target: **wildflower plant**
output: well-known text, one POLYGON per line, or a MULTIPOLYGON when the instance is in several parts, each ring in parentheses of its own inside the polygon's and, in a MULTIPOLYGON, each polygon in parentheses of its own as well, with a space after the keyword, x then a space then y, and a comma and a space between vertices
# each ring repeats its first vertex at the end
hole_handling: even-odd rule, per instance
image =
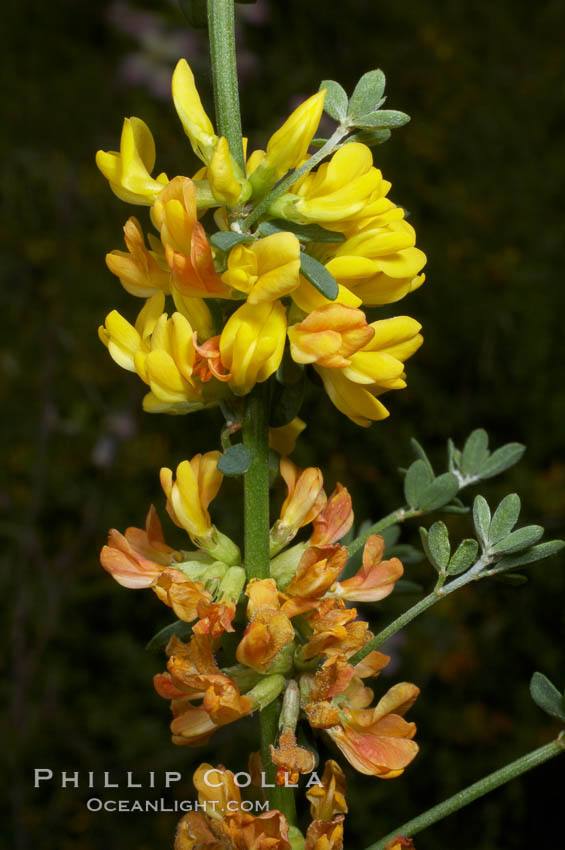
MULTIPOLYGON (((179 825, 174 849, 209 848, 341 850, 344 820, 347 809, 344 772, 334 759, 319 768, 315 743, 322 737, 361 774, 384 779, 399 778, 417 756, 416 725, 407 717, 420 691, 414 683, 400 682, 385 690, 374 681, 390 659, 380 650, 385 641, 430 607, 467 584, 494 576, 516 576, 515 570, 559 552, 562 541, 541 541, 543 528, 519 525, 520 499, 508 494, 493 512, 482 495, 474 496, 470 537, 453 542, 442 520, 420 530, 423 551, 436 576, 430 593, 375 635, 361 607, 388 597, 404 574, 407 549, 397 545, 402 523, 440 511, 467 513, 461 491, 505 471, 520 459, 525 447, 512 443, 490 452, 486 432, 476 429, 459 451, 449 440, 445 471, 436 472, 420 444, 413 440, 414 461, 404 472, 404 503, 379 521, 356 528, 350 494, 340 485, 327 494, 320 468, 299 469, 289 457, 305 424, 299 417, 309 376, 317 376, 331 404, 362 428, 389 416, 382 395, 406 387, 406 364, 423 342, 420 323, 405 314, 369 321, 365 309, 396 303, 423 284, 426 258, 402 207, 388 198, 391 186, 374 163, 373 150, 409 119, 404 113, 384 108, 385 76, 379 69, 362 75, 350 98, 339 84, 328 79, 292 113, 261 150, 248 151, 240 124, 233 30, 234 0, 208 0, 207 9, 216 109, 215 122, 205 112, 188 62, 181 58, 172 75, 172 97, 182 128, 202 165, 192 176, 155 173, 156 149, 151 131, 139 117, 125 118, 118 151, 98 151, 96 161, 114 193, 129 205, 148 208, 148 223, 130 215, 124 227, 125 248, 107 254, 107 267, 142 305, 133 324, 113 309, 98 332, 115 363, 137 374, 148 389, 142 404, 147 413, 184 415, 219 406, 226 421, 221 433, 197 454, 159 473, 169 519, 187 534, 186 550, 167 545, 156 508, 150 506, 145 529, 112 530, 100 556, 103 567, 126 589, 151 589, 177 618, 149 642, 167 652, 166 670, 155 677, 155 690, 172 705, 172 742, 193 748, 208 740, 219 728, 252 714, 259 717, 258 753, 250 754, 249 770, 270 808, 258 817, 249 813, 230 768, 201 764, 193 778, 204 811, 187 813, 179 825), (226 475, 243 479, 244 551, 213 523, 213 502, 226 475), (295 790, 318 768, 322 779, 304 788, 313 818, 303 834, 296 819, 295 790), (273 471, 283 478, 287 493, 276 521, 270 523, 269 488, 273 471), (324 110, 336 126, 328 139, 316 136, 324 110)), ((412 846, 410 836, 494 787, 564 750, 563 732, 557 738, 371 844, 369 850, 412 846)), ((540 707, 564 724, 565 697, 539 672, 532 679, 532 695, 540 707)), ((194 3, 190 13, 205 21, 205 4, 194 3)))

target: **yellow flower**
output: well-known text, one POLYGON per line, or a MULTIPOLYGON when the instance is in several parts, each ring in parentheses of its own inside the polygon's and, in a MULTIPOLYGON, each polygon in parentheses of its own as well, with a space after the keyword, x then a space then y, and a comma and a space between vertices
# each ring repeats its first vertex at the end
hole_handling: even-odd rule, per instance
POLYGON ((172 79, 172 94, 175 107, 186 134, 189 138, 195 154, 204 162, 208 163, 214 152, 217 140, 213 125, 203 107, 195 85, 193 73, 185 59, 181 59, 177 64, 172 79))
POLYGON ((120 143, 120 152, 99 150, 96 155, 96 164, 104 176, 108 179, 112 191, 121 199, 130 203, 150 206, 169 180, 163 172, 155 180, 150 176, 155 164, 155 144, 148 126, 140 118, 132 117, 124 120, 120 143))
POLYGON ((231 155, 227 139, 220 137, 207 169, 207 176, 212 193, 219 204, 231 206, 245 202, 251 196, 251 186, 243 176, 239 167, 231 155))
POLYGON ((269 446, 280 454, 285 456, 291 454, 294 450, 297 439, 302 432, 306 427, 306 423, 297 416, 291 422, 286 425, 278 427, 273 427, 269 429, 269 446))
POLYGON ((373 339, 360 350, 349 357, 350 365, 340 369, 333 369, 315 366, 334 405, 343 413, 358 424, 365 427, 378 420, 386 418, 389 414, 387 408, 375 397, 388 390, 406 387, 403 363, 418 349, 423 340, 419 332, 421 325, 409 317, 397 317, 376 322, 370 325, 375 331, 373 339))
POLYGON ((289 327, 288 332, 291 348, 291 355, 295 362, 303 364, 312 363, 333 368, 350 365, 348 358, 371 340, 374 335, 374 329, 368 325, 363 311, 339 304, 331 303, 312 312, 300 323, 289 327))
POLYGON ((193 775, 193 783, 198 793, 198 798, 204 809, 210 817, 218 819, 229 811, 237 811, 241 805, 241 796, 239 788, 235 782, 233 773, 222 766, 215 768, 211 764, 203 763, 197 769, 193 775), (209 808, 208 803, 212 804, 209 808))
POLYGON ((251 175, 251 184, 257 193, 262 194, 290 170, 298 167, 305 157, 320 120, 322 113, 326 92, 325 88, 303 102, 289 117, 283 125, 273 135, 268 142, 265 155, 261 156, 262 152, 254 152, 250 158, 247 172, 251 175))
POLYGON ((287 487, 287 496, 282 505, 279 518, 271 529, 270 538, 270 552, 272 556, 293 539, 301 528, 313 521, 323 509, 327 499, 323 486, 323 478, 320 469, 312 467, 302 470, 298 467, 287 457, 280 457, 280 471, 287 487))
POLYGON ((372 306, 395 302, 411 291, 419 287, 424 281, 424 275, 419 274, 426 262, 426 255, 415 246, 415 233, 411 225, 402 220, 391 222, 383 227, 376 220, 374 224, 369 223, 359 232, 349 238, 337 247, 334 257, 326 263, 327 270, 343 285, 349 288, 366 304, 372 306))
POLYGON ((231 251, 228 258, 228 269, 222 276, 222 281, 234 289, 248 294, 248 304, 257 304, 274 301, 288 294, 299 286, 300 253, 300 244, 294 233, 282 232, 257 240, 248 246, 243 244, 236 245, 231 251))
POLYGON ((117 276, 126 291, 135 296, 146 298, 162 290, 166 292, 170 291, 171 276, 164 260, 164 255, 160 256, 157 252, 146 248, 142 229, 139 222, 136 218, 130 217, 124 227, 124 235, 128 252, 114 250, 106 255, 106 263, 111 272, 117 276))
POLYGON ((149 340, 164 306, 164 295, 160 293, 149 298, 139 314, 134 327, 115 310, 106 317, 105 325, 99 327, 99 337, 106 346, 111 356, 118 365, 129 371, 136 372, 135 357, 140 352, 149 350, 149 340))
POLYGON ((231 374, 229 386, 236 395, 244 395, 250 392, 256 382, 262 382, 268 379, 277 369, 280 364, 284 349, 286 334, 286 312, 283 304, 277 301, 273 303, 244 304, 231 315, 223 329, 220 340, 220 349, 223 365, 231 374))
POLYGON ((162 487, 167 497, 167 510, 175 525, 185 529, 193 539, 199 539, 210 535, 212 527, 208 506, 218 493, 224 475, 216 468, 221 455, 220 451, 213 451, 205 454, 197 454, 190 462, 186 460, 179 464, 176 471, 176 481, 173 482, 173 472, 168 468, 162 468, 160 474, 162 487))

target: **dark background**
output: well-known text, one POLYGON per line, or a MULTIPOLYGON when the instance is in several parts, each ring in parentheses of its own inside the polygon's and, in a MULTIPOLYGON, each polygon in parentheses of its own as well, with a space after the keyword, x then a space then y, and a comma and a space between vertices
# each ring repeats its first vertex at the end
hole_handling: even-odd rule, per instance
MULTIPOLYGON (((133 318, 138 307, 105 268, 104 253, 121 245, 121 226, 131 211, 112 195, 93 163, 96 149, 116 149, 123 115, 138 115, 149 123, 157 143, 157 170, 189 175, 197 167, 168 96, 170 73, 183 54, 198 73, 201 91, 209 92, 205 36, 190 33, 176 5, 28 1, 3 12, 10 39, 3 44, 5 136, 2 153, 3 223, 2 446, 6 449, 1 504, 5 508, 2 585, 9 663, 2 682, 7 710, 3 789, 8 808, 2 831, 11 850, 86 850, 171 847, 177 815, 90 814, 83 805, 92 790, 33 789, 33 767, 96 773, 98 789, 103 772, 182 770, 187 780, 176 794, 191 799, 190 776, 196 763, 218 759, 241 771, 254 738, 253 720, 227 727, 201 749, 174 748, 169 739, 167 704, 153 693, 151 676, 163 667, 162 657, 143 652, 147 639, 172 618, 152 593, 125 592, 102 571, 97 558, 109 526, 141 525, 151 500, 163 509, 157 469, 219 445, 208 414, 174 418, 141 413, 142 383, 114 366, 96 336, 96 327, 113 307, 133 318)), ((516 439, 529 445, 522 465, 482 490, 492 503, 516 488, 523 498, 524 520, 540 522, 558 537, 565 507, 563 436, 565 392, 559 361, 563 354, 563 106, 563 2, 479 4, 458 0, 391 3, 357 0, 344 3, 263 0, 240 8, 239 41, 244 125, 254 147, 261 145, 294 105, 317 89, 321 78, 336 78, 350 91, 363 71, 382 66, 388 77, 388 105, 411 113, 413 121, 374 155, 393 187, 391 197, 407 208, 429 260, 425 287, 390 311, 413 315, 423 322, 426 344, 408 368, 409 390, 387 396, 392 417, 365 432, 340 416, 321 393, 313 390, 304 415, 309 423, 296 460, 323 466, 330 488, 338 478, 352 490, 359 520, 378 517, 401 503, 401 483, 396 468, 409 462, 408 437, 415 435, 440 463, 448 435, 460 443, 473 427, 486 426, 494 444, 516 439)), ((454 596, 412 625, 393 645, 393 678, 415 681, 424 691, 411 716, 418 722, 421 755, 401 779, 385 783, 348 772, 351 808, 348 847, 362 847, 427 807, 555 735, 556 727, 528 698, 528 679, 539 669, 563 688, 563 558, 533 568, 525 588, 484 583, 454 596)), ((418 836, 417 849, 507 850, 556 844, 551 815, 562 802, 564 765, 558 759, 418 836)), ((240 502, 237 482, 228 484, 216 504, 213 516, 223 529, 238 534, 240 502)), ((376 624, 384 624, 413 600, 394 596, 375 610, 376 624)), ((466 517, 449 521, 455 537, 469 534, 466 517)), ((428 581, 425 564, 408 568, 407 577, 428 581)))

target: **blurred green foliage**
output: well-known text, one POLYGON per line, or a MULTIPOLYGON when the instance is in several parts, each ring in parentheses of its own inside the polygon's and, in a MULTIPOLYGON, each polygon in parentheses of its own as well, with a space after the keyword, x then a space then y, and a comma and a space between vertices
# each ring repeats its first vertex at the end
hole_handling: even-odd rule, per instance
MULTIPOLYGON (((29 1, 2 12, 11 39, 3 45, 5 134, 2 147, 4 335, 0 346, 3 424, 3 590, 9 669, 2 682, 10 747, 5 748, 6 846, 16 850, 90 850, 128 846, 143 850, 171 846, 177 815, 92 815, 83 805, 89 790, 33 789, 33 767, 85 772, 180 769, 188 780, 197 762, 218 759, 240 770, 254 737, 253 721, 226 728, 199 750, 176 749, 169 741, 167 704, 153 693, 150 677, 163 667, 162 657, 143 653, 145 641, 172 618, 152 594, 123 591, 100 569, 97 556, 108 528, 140 525, 151 500, 162 506, 156 472, 196 452, 217 447, 218 414, 173 418, 142 415, 140 381, 115 367, 96 338, 96 327, 112 307, 134 317, 137 306, 105 268, 104 252, 121 245, 121 226, 130 211, 112 195, 93 164, 96 148, 115 149, 123 115, 138 115, 149 123, 156 137, 158 170, 190 174, 196 166, 169 99, 158 97, 180 51, 198 68, 201 91, 208 89, 204 36, 188 34, 177 7, 126 4, 29 1)), ((525 462, 484 492, 493 502, 514 489, 522 495, 524 520, 539 522, 558 537, 565 505, 565 386, 559 374, 565 292, 561 284, 563 156, 562 2, 483 4, 452 0, 388 3, 354 0, 339 8, 318 0, 263 1, 239 8, 244 125, 254 146, 262 144, 294 104, 317 89, 321 78, 337 78, 350 93, 361 73, 379 65, 387 73, 388 106, 411 113, 413 121, 375 154, 392 187, 391 197, 407 207, 429 261, 427 285, 389 312, 406 312, 423 322, 426 345, 408 365, 409 390, 387 396, 392 418, 363 432, 336 413, 320 390, 311 391, 303 417, 310 423, 296 454, 297 462, 322 465, 330 488, 338 478, 352 490, 359 520, 378 517, 401 502, 401 483, 395 468, 409 461, 408 437, 416 435, 436 460, 447 435, 459 442, 473 427, 486 426, 494 444, 516 439, 529 445, 525 462)), ((348 773, 352 814, 347 825, 350 847, 362 845, 496 767, 550 738, 556 727, 530 702, 529 676, 537 668, 563 687, 563 565, 557 561, 533 569, 525 589, 485 583, 451 598, 414 624, 392 646, 394 678, 415 681, 424 691, 412 715, 419 725, 420 757, 400 781, 380 782, 348 773)), ((560 803, 564 766, 556 760, 417 838, 418 850, 457 846, 463 850, 515 850, 552 841, 551 816, 560 803)), ((217 503, 215 519, 226 532, 239 535, 239 483, 230 480, 217 503)), ((393 597, 375 608, 377 623, 383 624, 406 607, 409 597, 393 597)), ((451 517, 451 537, 469 535, 468 519, 451 517)), ((425 581, 427 567, 409 567, 407 577, 425 581)), ((177 796, 193 797, 187 781, 177 796)))

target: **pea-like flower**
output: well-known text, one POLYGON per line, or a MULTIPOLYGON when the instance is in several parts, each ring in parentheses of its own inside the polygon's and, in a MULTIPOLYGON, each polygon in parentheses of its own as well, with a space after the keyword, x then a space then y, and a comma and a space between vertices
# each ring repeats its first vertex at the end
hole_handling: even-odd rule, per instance
POLYGON ((247 586, 246 593, 249 599, 247 613, 249 623, 236 651, 236 657, 239 662, 261 673, 265 673, 281 650, 294 640, 295 633, 288 617, 281 610, 276 584, 273 579, 252 579, 247 586))
POLYGON ((247 294, 247 304, 259 304, 265 302, 272 302, 288 294, 299 286, 300 251, 300 243, 293 233, 277 233, 258 240, 248 245, 243 244, 237 245, 231 250, 228 259, 228 269, 222 276, 222 281, 233 289, 247 294))
POLYGON ((228 318, 220 337, 220 351, 223 365, 231 375, 229 386, 235 395, 247 395, 256 383, 265 381, 278 369, 283 355, 286 335, 286 310, 280 301, 255 304, 244 303, 228 318))

